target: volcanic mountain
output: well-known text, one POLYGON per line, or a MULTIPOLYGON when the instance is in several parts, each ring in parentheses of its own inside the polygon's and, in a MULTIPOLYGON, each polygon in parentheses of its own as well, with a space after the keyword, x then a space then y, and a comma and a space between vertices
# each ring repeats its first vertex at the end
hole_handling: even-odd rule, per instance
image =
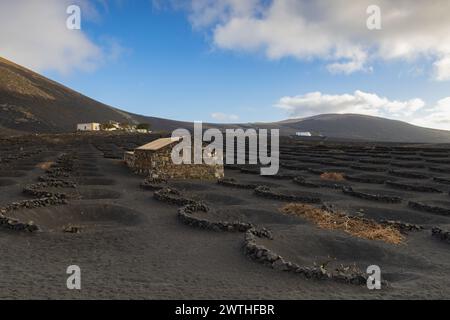
MULTIPOLYGON (((192 123, 177 121, 134 114, 103 104, 34 72, 0 57, 0 133, 7 134, 74 132, 77 123, 94 122, 104 123, 111 120, 123 123, 149 123, 153 130, 173 130, 177 128, 192 128, 192 123)), ((234 128, 279 128, 282 135, 292 135, 300 131, 307 131, 330 138, 378 141, 436 143, 450 143, 450 131, 437 130, 419 127, 403 122, 374 117, 352 114, 329 114, 300 119, 292 119, 279 122, 220 125, 208 124, 203 127, 234 128)))
POLYGON ((4 133, 39 133, 74 132, 77 123, 94 122, 104 123, 111 120, 123 123, 150 123, 155 130, 172 130, 186 126, 186 123, 151 117, 145 117, 133 114, 108 106, 83 95, 27 69, 0 57, 0 131, 4 133))
POLYGON ((315 116, 301 119, 293 119, 282 121, 275 124, 282 128, 285 134, 294 134, 294 132, 310 132, 319 134, 328 137, 357 140, 364 140, 390 142, 397 142, 446 143, 450 143, 450 131, 419 127, 405 122, 377 117, 355 114, 323 114, 315 116))

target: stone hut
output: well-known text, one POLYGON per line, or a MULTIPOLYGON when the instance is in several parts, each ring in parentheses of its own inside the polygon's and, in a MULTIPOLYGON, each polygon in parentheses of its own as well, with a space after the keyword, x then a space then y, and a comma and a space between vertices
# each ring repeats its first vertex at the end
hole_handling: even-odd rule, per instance
POLYGON ((202 164, 173 164, 171 157, 172 147, 181 139, 179 138, 161 138, 137 148, 132 152, 125 152, 124 159, 126 163, 135 173, 147 175, 152 178, 175 179, 202 179, 206 180, 223 178, 224 174, 224 168, 222 164, 209 165, 204 163, 202 164))

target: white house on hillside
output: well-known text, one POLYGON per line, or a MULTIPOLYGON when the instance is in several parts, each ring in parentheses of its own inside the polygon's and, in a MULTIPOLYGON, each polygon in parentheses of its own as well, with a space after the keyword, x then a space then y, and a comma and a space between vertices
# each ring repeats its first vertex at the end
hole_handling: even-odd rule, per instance
POLYGON ((296 132, 296 136, 306 137, 310 137, 312 136, 311 132, 296 132))
POLYGON ((100 123, 85 123, 81 124, 78 124, 77 127, 77 131, 100 131, 100 123))

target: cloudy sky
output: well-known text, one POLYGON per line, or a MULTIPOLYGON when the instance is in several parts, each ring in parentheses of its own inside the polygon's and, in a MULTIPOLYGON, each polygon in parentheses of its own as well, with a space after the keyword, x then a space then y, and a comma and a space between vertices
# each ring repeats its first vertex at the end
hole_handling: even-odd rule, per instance
POLYGON ((137 113, 178 119, 225 122, 272 121, 291 117, 303 117, 323 113, 359 113, 407 121, 419 125, 450 130, 450 2, 446 0, 363 0, 350 4, 347 0, 148 0, 135 1, 114 0, 0 0, 0 55, 32 69, 105 103, 137 113), (81 6, 81 30, 70 30, 66 28, 67 7, 73 4, 81 6), (374 4, 380 9, 381 29, 369 30, 367 20, 374 22, 374 4))

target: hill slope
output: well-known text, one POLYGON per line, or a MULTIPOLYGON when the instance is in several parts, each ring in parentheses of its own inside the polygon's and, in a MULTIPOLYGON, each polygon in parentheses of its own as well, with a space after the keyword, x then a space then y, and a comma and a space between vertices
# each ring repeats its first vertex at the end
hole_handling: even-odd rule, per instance
POLYGON ((128 113, 111 107, 89 98, 27 69, 0 57, 0 128, 5 133, 13 133, 26 132, 30 133, 74 131, 77 123, 90 122, 105 122, 109 120, 129 123, 150 122, 155 129, 173 129, 183 126, 182 122, 173 121, 150 117, 145 117, 128 113))

